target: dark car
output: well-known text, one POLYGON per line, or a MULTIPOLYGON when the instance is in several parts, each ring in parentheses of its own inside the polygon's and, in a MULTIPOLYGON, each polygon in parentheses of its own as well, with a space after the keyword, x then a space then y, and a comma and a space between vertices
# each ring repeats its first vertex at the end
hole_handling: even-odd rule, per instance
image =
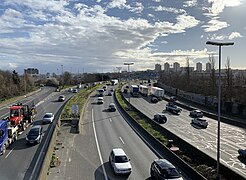
POLYGON ((38 144, 40 143, 42 139, 43 129, 41 125, 36 125, 32 127, 29 131, 26 136, 26 143, 29 144, 38 144))
POLYGON ((158 102, 158 98, 154 97, 152 97, 151 100, 152 103, 157 103, 158 102))
POLYGON ((157 159, 151 164, 150 171, 151 179, 161 180, 162 179, 168 179, 183 180, 183 179, 180 172, 177 170, 175 166, 171 164, 168 160, 164 159, 157 159))
POLYGON ((66 101, 65 100, 65 96, 64 95, 60 95, 58 98, 58 102, 66 101))
POLYGON ((123 93, 128 93, 128 91, 129 90, 125 89, 124 88, 123 93))
POLYGON ((239 149, 238 152, 239 156, 245 158, 246 158, 246 149, 239 149))
POLYGON ((108 96, 112 96, 112 92, 110 90, 108 93, 108 96))
POLYGON ((111 113, 112 112, 116 111, 116 108, 114 103, 110 103, 108 109, 111 113))
POLYGON ((158 113, 154 115, 154 120, 160 123, 165 123, 167 120, 166 116, 164 116, 166 115, 162 113, 158 113))

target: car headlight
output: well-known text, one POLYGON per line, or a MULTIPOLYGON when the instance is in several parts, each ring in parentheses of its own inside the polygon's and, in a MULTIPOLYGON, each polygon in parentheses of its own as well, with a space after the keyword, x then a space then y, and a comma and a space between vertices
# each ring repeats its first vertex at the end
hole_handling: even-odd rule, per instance
POLYGON ((39 139, 40 135, 38 136, 37 137, 35 140, 36 141, 39 139))

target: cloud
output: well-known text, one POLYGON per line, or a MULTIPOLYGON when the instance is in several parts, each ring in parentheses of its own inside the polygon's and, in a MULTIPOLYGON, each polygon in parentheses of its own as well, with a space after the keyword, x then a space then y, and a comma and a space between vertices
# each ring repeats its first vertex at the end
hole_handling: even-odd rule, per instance
POLYGON ((142 3, 138 2, 136 2, 135 5, 135 7, 131 7, 130 10, 131 12, 140 13, 144 10, 144 7, 142 3))
POLYGON ((212 32, 217 31, 219 30, 230 26, 227 22, 223 21, 220 21, 215 18, 214 18, 210 20, 207 25, 203 25, 202 27, 203 27, 205 32, 212 32))
POLYGON ((129 6, 125 4, 128 2, 125 0, 112 0, 110 3, 109 2, 107 7, 110 8, 119 8, 120 9, 125 8, 129 8, 129 6))
POLYGON ((208 0, 209 3, 212 4, 211 8, 209 8, 210 13, 217 15, 222 12, 223 12, 224 8, 227 7, 232 7, 239 6, 241 4, 242 0, 208 0))
POLYGON ((231 40, 237 38, 244 37, 238 32, 233 32, 229 35, 228 39, 231 40))
POLYGON ((150 7, 156 11, 164 11, 173 13, 178 14, 182 14, 187 12, 183 9, 179 9, 170 7, 167 7, 159 5, 160 6, 156 6, 150 7))
POLYGON ((197 5, 197 0, 188 0, 190 1, 185 1, 183 7, 192 7, 197 5))

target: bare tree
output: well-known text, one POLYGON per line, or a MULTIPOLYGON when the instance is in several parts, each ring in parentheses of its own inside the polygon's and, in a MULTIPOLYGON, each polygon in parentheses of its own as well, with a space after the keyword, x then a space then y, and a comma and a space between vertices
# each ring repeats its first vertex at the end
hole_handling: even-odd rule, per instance
POLYGON ((230 101, 232 100, 232 85, 233 87, 232 81, 233 77, 231 76, 233 76, 230 66, 230 57, 227 57, 226 64, 225 63, 226 73, 226 86, 225 91, 226 99, 230 101))
POLYGON ((216 93, 216 84, 215 69, 215 60, 213 54, 209 55, 209 62, 211 65, 211 80, 210 84, 211 84, 212 95, 215 95, 216 93))

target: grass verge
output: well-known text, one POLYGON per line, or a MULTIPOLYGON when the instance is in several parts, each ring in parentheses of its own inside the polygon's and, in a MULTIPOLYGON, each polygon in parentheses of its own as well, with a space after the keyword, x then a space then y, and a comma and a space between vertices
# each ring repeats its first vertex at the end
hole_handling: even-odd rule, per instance
MULTIPOLYGON (((121 88, 117 88, 116 91, 116 98, 119 103, 124 110, 137 122, 147 131, 153 136, 161 142, 166 146, 168 142, 168 139, 156 129, 158 128, 154 125, 150 124, 146 118, 140 113, 138 111, 132 110, 134 109, 130 107, 129 104, 122 95, 121 88)), ((189 152, 185 152, 184 150, 180 149, 179 153, 176 154, 192 167, 201 174, 208 179, 213 180, 217 179, 216 178, 216 170, 212 167, 210 167, 204 164, 200 164, 195 160, 189 157, 189 152)), ((220 179, 226 179, 226 178, 221 176, 220 179)))

